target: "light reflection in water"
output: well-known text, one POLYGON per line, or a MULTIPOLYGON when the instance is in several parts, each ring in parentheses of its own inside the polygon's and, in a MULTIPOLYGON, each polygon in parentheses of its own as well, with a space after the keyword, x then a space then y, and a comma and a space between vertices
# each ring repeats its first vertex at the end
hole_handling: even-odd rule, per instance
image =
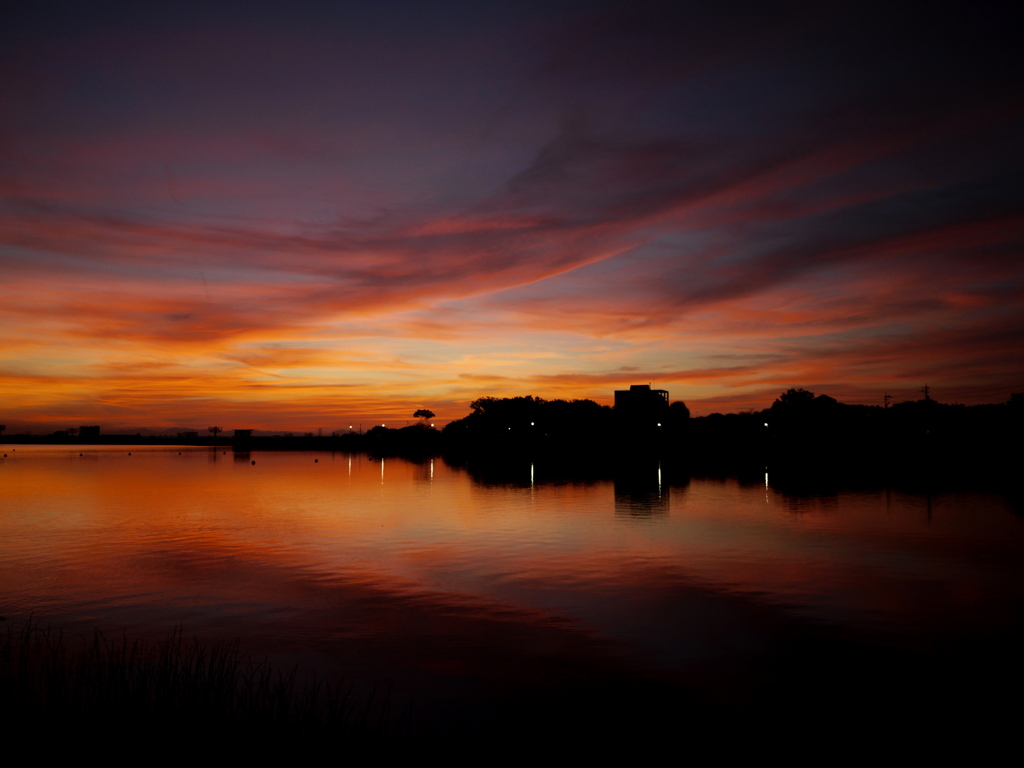
MULTIPOLYGON (((421 468, 393 458, 383 494, 366 495, 367 458, 345 454, 322 459, 329 464, 343 461, 350 483, 337 484, 332 473, 318 473, 306 455, 261 453, 256 468, 245 458, 217 464, 217 451, 135 451, 130 460, 122 451, 89 450, 83 458, 54 448, 33 452, 27 448, 4 466, 4 584, 20 583, 22 608, 44 595, 24 574, 55 568, 64 594, 92 602, 95 573, 103 584, 117 584, 118 563, 133 562, 120 589, 131 591, 152 576, 145 590, 159 595, 164 588, 184 596, 183 585, 148 568, 154 559, 174 556, 162 542, 185 542, 189 551, 208 551, 213 558, 240 557, 253 565, 300 567, 325 579, 359 565, 384 582, 397 579, 427 593, 441 585, 479 597, 502 599, 503 585, 515 584, 518 595, 531 574, 566 575, 572 585, 588 580, 578 574, 601 573, 602 583, 624 578, 621 589, 636 582, 635 565, 669 570, 658 579, 699 580, 733 590, 748 590, 808 610, 877 617, 872 570, 881 584, 901 572, 938 579, 947 564, 936 560, 934 551, 960 544, 967 571, 972 541, 998 551, 1020 540, 1019 527, 999 502, 893 496, 892 491, 789 502, 801 515, 794 518, 781 507, 767 518, 752 505, 750 490, 733 482, 693 481, 670 494, 660 463, 606 483, 537 485, 532 463, 528 498, 514 488, 477 486, 461 471, 431 460, 423 469, 438 491, 424 497, 414 481, 421 468), (660 521, 656 529, 622 529, 617 520, 640 518, 660 521), (393 532, 383 543, 373 521, 386 518, 393 532), (964 504, 985 512, 965 526, 964 504), (868 569, 864 578, 848 583, 846 569, 868 569), (926 510, 922 520, 911 513, 916 507, 926 510)), ((219 587, 235 593, 245 584, 228 580, 219 587)), ((378 483, 384 483, 386 461, 380 460, 378 483)), ((765 475, 764 499, 774 495, 765 475)), ((563 590, 566 600, 576 588, 563 590)))
POLYGON ((522 659, 549 647, 555 632, 570 654, 612 654, 644 669, 678 670, 773 639, 796 620, 894 638, 962 632, 1001 634, 1019 628, 1007 606, 1024 604, 1024 528, 1002 497, 989 494, 910 495, 888 489, 823 497, 786 496, 754 478, 748 486, 733 480, 673 480, 659 462, 639 465, 609 481, 538 483, 535 465, 529 464, 530 485, 478 484, 464 471, 437 460, 418 465, 394 458, 379 464, 363 455, 323 454, 258 453, 256 465, 209 450, 102 449, 26 447, 0 465, 4 502, 0 512, 0 600, 9 619, 33 613, 62 624, 164 631, 180 622, 191 632, 244 637, 260 650, 310 652, 321 665, 343 647, 370 674, 397 675, 500 674, 511 655, 522 659))

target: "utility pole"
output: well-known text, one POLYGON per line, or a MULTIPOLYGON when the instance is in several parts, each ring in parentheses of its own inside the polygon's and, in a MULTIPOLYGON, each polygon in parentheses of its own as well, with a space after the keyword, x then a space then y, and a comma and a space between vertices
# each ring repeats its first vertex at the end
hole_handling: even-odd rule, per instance
POLYGON ((925 401, 929 401, 930 399, 929 391, 929 387, 926 383, 923 388, 924 397, 925 401))
POLYGON ((889 408, 889 404, 892 396, 885 392, 884 397, 884 408, 887 409, 889 408))

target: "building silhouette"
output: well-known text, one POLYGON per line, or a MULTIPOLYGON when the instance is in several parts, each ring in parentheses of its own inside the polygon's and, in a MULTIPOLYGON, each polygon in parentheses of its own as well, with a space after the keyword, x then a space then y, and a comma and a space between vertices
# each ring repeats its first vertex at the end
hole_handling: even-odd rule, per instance
POLYGON ((616 417, 620 424, 638 428, 656 428, 667 421, 669 406, 669 392, 665 390, 653 390, 650 385, 633 385, 627 390, 616 390, 614 394, 614 409, 616 417))

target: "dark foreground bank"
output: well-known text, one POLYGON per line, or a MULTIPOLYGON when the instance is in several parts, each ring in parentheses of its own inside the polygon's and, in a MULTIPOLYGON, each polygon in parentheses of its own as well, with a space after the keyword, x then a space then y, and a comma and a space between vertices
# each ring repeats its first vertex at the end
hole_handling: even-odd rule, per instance
POLYGON ((47 753, 71 756, 89 752, 188 755, 315 756, 342 763, 355 758, 442 754, 456 764, 512 755, 654 757, 668 749, 696 757, 782 757, 801 762, 825 756, 916 756, 958 753, 978 757, 998 751, 1015 734, 1017 705, 1007 697, 1023 679, 1015 638, 1006 638, 984 648, 948 643, 937 637, 922 647, 881 646, 816 626, 786 639, 756 662, 711 665, 682 680, 652 680, 612 674, 600 680, 574 674, 571 663, 550 670, 549 684, 506 695, 491 712, 427 731, 417 725, 414 713, 392 711, 386 690, 356 696, 352 689, 300 676, 297 670, 277 670, 241 654, 238 643, 205 644, 176 633, 157 644, 94 633, 92 637, 71 636, 36 623, 7 623, 0 635, 0 714, 8 731, 26 743, 44 745, 47 753))
POLYGON ((180 630, 159 642, 151 643, 123 636, 109 637, 98 631, 88 638, 30 621, 2 623, 0 631, 0 718, 10 733, 17 733, 26 743, 46 745, 47 754, 129 749, 144 744, 171 753, 213 748, 254 752, 302 749, 318 751, 341 748, 354 752, 401 747, 409 724, 391 712, 386 689, 358 695, 352 688, 300 676, 298 669, 280 670, 242 654, 238 642, 209 644, 184 637, 180 630))

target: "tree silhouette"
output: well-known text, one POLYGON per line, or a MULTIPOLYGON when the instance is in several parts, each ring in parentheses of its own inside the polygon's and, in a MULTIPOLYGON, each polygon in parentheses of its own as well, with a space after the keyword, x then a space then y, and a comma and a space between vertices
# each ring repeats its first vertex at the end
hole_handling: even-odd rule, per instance
POLYGON ((419 409, 413 413, 414 418, 422 418, 426 422, 434 418, 435 416, 434 412, 428 409, 419 409))
POLYGON ((212 433, 215 443, 218 433, 223 431, 221 427, 217 426, 208 426, 208 431, 212 433))
POLYGON ((802 409, 806 408, 814 401, 815 397, 813 393, 801 388, 792 388, 783 393, 773 404, 773 408, 778 407, 783 407, 789 409, 802 409))
POLYGON ((683 401, 673 401, 669 408, 669 417, 672 422, 677 423, 681 423, 687 421, 690 417, 690 411, 683 401))

